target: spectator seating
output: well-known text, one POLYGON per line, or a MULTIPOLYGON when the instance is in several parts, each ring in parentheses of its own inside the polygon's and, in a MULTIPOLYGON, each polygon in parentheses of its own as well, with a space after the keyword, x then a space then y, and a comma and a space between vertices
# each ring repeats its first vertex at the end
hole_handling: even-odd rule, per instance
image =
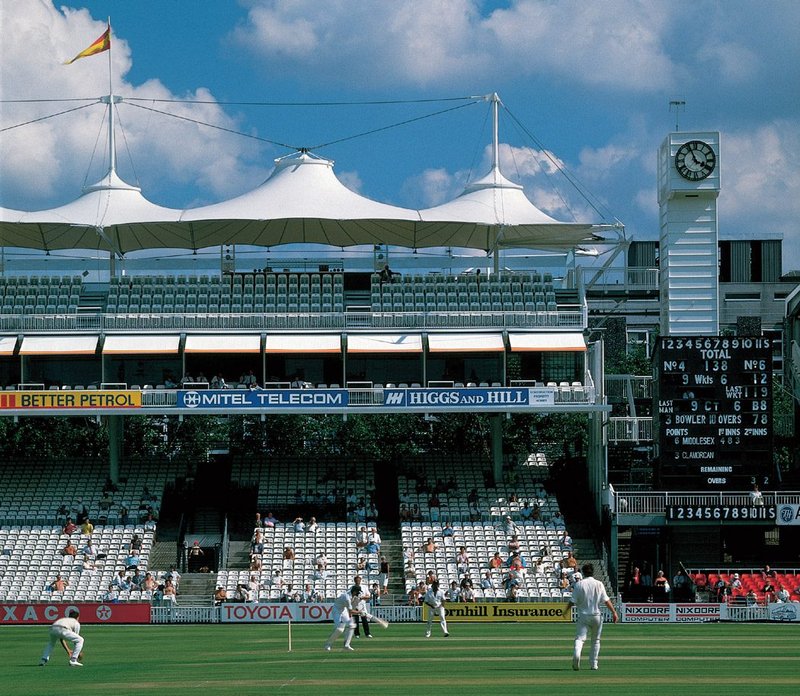
MULTIPOLYGON (((117 573, 125 568, 124 562, 134 533, 142 539, 141 567, 146 570, 155 532, 146 530, 140 526, 96 526, 92 535, 93 544, 99 552, 107 554, 107 558, 97 561, 95 571, 83 571, 81 550, 89 538, 77 532, 70 536, 61 534, 61 526, 35 525, 19 525, 0 528, 0 601, 98 601, 102 596, 117 573), (62 594, 55 594, 47 589, 58 573, 70 584, 62 594), (78 557, 62 556, 61 551, 70 538, 78 549, 78 557)), ((122 593, 121 601, 141 599, 141 593, 134 591, 122 593)))
MULTIPOLYGON (((732 590, 728 598, 728 602, 740 602, 752 590, 756 595, 759 604, 764 604, 765 596, 762 590, 765 580, 761 569, 746 568, 742 569, 723 569, 690 571, 690 576, 694 582, 698 582, 698 575, 705 575, 707 579, 705 589, 709 594, 709 599, 714 602, 715 596, 714 586, 721 577, 729 586, 732 581, 734 573, 738 573, 742 585, 741 589, 732 590)), ((782 587, 790 591, 790 601, 800 601, 800 575, 794 570, 782 570, 774 569, 777 576, 771 581, 777 593, 782 587)), ((698 591, 702 592, 704 588, 698 587, 698 591)))
POLYGON ((107 312, 127 314, 150 313, 158 314, 259 313, 327 313, 344 311, 344 278, 342 273, 245 273, 220 276, 132 276, 124 278, 112 278, 107 301, 107 312))
POLYGON ((108 463, 97 460, 65 460, 57 462, 27 460, 23 462, 14 462, 0 469, 0 524, 40 524, 63 520, 65 516, 56 514, 61 505, 72 507, 79 499, 88 507, 90 519, 94 522, 104 517, 109 522, 117 522, 120 508, 127 507, 132 517, 137 515, 144 486, 158 499, 151 504, 158 510, 164 485, 185 470, 185 464, 161 461, 127 462, 123 464, 117 491, 111 494, 114 503, 109 510, 102 510, 99 504, 103 495, 102 490, 108 474, 108 463))
POLYGON ((0 277, 0 314, 55 314, 76 313, 79 303, 83 277, 78 276, 62 276, 0 277))
POLYGON ((372 461, 356 457, 342 458, 329 457, 324 460, 311 460, 306 456, 269 457, 259 460, 251 458, 233 460, 232 480, 242 483, 257 482, 259 488, 257 509, 264 513, 296 504, 306 504, 312 510, 317 506, 329 505, 334 503, 343 505, 349 489, 358 497, 368 498, 374 491, 374 465, 372 461), (301 493, 299 501, 297 497, 298 489, 301 493))
MULTIPOLYGON (((414 550, 415 556, 416 579, 406 578, 406 591, 410 590, 418 581, 424 579, 428 571, 433 570, 444 590, 454 580, 459 583, 466 574, 471 580, 476 599, 488 599, 505 598, 506 594, 502 582, 507 570, 505 562, 509 557, 508 545, 509 535, 499 528, 484 522, 469 522, 454 524, 454 536, 443 538, 441 524, 413 523, 402 523, 401 530, 403 545, 414 550), (471 563, 466 573, 460 573, 455 558, 461 546, 465 547, 471 563), (501 569, 491 570, 488 563, 495 552, 499 552, 505 564, 501 569), (479 585, 487 570, 491 574, 495 589, 483 590, 479 585), (423 553, 420 549, 423 542, 430 537, 438 547, 434 553, 423 553)), ((561 598, 566 595, 558 586, 561 560, 566 557, 567 551, 560 547, 559 542, 562 532, 549 525, 540 522, 518 524, 516 532, 520 542, 520 553, 528 566, 518 593, 521 600, 552 600, 561 598), (543 559, 542 572, 537 574, 533 567, 539 558, 543 559), (541 553, 544 546, 548 547, 548 553, 543 557, 541 553)))
MULTIPOLYGON (((311 583, 324 597, 333 598, 350 586, 354 576, 360 572, 365 581, 375 581, 378 568, 378 554, 368 554, 356 548, 355 535, 360 524, 339 522, 322 522, 316 533, 295 533, 291 523, 283 523, 264 529, 265 536, 261 571, 237 570, 220 570, 217 585, 223 585, 231 598, 238 583, 246 583, 252 574, 256 576, 261 587, 259 594, 260 601, 278 601, 281 594, 281 588, 269 584, 275 570, 281 570, 284 587, 291 583, 294 591, 302 591, 306 583, 311 583), (327 576, 323 579, 314 579, 313 575, 316 568, 315 559, 323 551, 327 557, 327 576), (374 569, 371 574, 364 571, 357 571, 358 558, 365 556, 374 569), (295 561, 283 561, 283 550, 288 546, 295 551, 295 561)), ((376 526, 374 522, 366 522, 367 529, 376 526)))
POLYGON ((461 312, 534 313, 538 315, 538 320, 533 322, 542 325, 553 325, 558 323, 557 314, 560 308, 574 311, 580 307, 578 293, 555 289, 552 276, 548 273, 504 271, 489 277, 470 274, 425 276, 410 274, 397 278, 392 282, 382 282, 379 273, 372 274, 371 285, 371 307, 373 312, 461 312))

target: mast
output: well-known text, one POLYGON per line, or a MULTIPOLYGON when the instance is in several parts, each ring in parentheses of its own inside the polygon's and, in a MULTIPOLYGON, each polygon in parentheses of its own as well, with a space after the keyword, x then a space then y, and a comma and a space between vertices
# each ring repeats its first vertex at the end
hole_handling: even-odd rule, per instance
POLYGON ((499 95, 494 91, 491 96, 492 105, 493 121, 492 150, 492 158, 493 162, 492 167, 493 171, 499 172, 499 95))

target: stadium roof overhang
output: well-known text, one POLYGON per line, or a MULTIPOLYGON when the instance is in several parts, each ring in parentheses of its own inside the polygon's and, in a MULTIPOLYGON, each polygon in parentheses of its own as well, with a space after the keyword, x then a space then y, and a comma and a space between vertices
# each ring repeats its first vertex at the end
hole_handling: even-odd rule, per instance
POLYGON ((382 244, 411 248, 453 247, 483 250, 488 253, 507 247, 554 249, 570 249, 605 240, 604 234, 620 230, 618 225, 559 222, 542 212, 525 197, 522 187, 506 179, 495 166, 488 175, 470 184, 458 198, 427 210, 408 209, 374 201, 349 190, 335 177, 332 161, 302 152, 279 159, 271 176, 257 188, 238 197, 212 205, 182 210, 161 207, 145 199, 139 188, 122 181, 112 168, 102 180, 84 190, 83 196, 65 206, 38 212, 23 212, 0 207, 0 246, 29 248, 49 251, 63 249, 103 250, 120 255, 139 250, 169 248, 194 250, 227 244, 238 244, 270 247, 300 243, 342 247, 382 244))

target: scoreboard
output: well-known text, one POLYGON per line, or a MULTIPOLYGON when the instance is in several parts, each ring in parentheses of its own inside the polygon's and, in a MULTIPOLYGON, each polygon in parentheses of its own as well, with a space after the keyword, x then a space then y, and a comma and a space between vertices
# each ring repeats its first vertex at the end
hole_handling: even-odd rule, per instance
POLYGON ((772 348, 770 340, 762 337, 692 336, 669 336, 659 338, 655 356, 654 416, 658 441, 659 479, 661 487, 699 490, 750 489, 753 481, 766 484, 772 468, 772 348))

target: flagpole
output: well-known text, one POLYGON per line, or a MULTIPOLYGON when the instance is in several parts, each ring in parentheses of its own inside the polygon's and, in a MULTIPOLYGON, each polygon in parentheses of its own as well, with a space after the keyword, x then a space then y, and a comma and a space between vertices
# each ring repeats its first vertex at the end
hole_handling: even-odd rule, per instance
POLYGON ((115 136, 114 113, 113 114, 114 105, 116 100, 113 93, 112 76, 112 56, 113 44, 111 41, 111 32, 110 15, 107 20, 107 28, 109 40, 108 59, 109 100, 108 102, 109 114, 108 124, 109 132, 109 175, 116 173, 116 159, 115 136))

